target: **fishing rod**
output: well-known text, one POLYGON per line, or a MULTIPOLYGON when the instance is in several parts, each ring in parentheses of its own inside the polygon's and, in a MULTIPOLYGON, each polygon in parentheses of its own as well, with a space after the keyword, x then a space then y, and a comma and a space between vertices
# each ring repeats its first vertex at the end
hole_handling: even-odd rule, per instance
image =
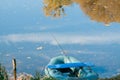
POLYGON ((60 54, 64 55, 67 53, 65 51, 56 38, 51 32, 50 34, 52 37, 56 42, 62 53, 60 54))

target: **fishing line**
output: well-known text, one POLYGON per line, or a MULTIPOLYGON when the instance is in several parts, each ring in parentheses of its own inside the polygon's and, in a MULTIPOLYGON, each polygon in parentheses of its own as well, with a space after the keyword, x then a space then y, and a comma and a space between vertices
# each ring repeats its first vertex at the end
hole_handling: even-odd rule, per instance
POLYGON ((49 32, 52 37, 56 42, 62 53, 60 54, 65 55, 66 53, 56 38, 53 34, 49 32))
MULTIPOLYGON (((65 56, 63 57, 68 57, 65 55, 66 53, 63 48, 60 44, 56 38, 53 34, 49 32, 49 33, 56 42, 62 53, 61 54, 65 56)), ((44 69, 45 71, 45 67, 43 67, 42 73, 44 69)), ((49 57, 51 56, 46 56, 49 57)), ((69 60, 69 59, 68 58, 68 60, 69 60)))

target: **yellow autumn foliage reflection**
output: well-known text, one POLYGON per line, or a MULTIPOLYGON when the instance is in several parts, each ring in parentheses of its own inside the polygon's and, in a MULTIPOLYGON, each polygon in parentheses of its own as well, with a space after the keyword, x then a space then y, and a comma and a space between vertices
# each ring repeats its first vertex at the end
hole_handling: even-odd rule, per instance
POLYGON ((75 0, 75 3, 76 1, 79 5, 80 4, 81 9, 88 15, 89 15, 92 20, 95 20, 99 22, 105 22, 103 23, 108 24, 112 22, 120 22, 120 0, 75 0))
POLYGON ((73 3, 72 2, 71 0, 44 0, 44 11, 46 16, 49 16, 58 17, 62 15, 64 15, 64 8, 62 7, 67 6, 73 3))
POLYGON ((71 5, 72 3, 76 3, 80 5, 80 7, 84 12, 86 14, 92 19, 90 20, 94 20, 100 22, 105 22, 103 23, 108 24, 112 22, 120 22, 120 0, 44 0, 44 5, 45 3, 44 10, 46 15, 48 16, 52 16, 56 17, 57 16, 62 16, 60 15, 64 14, 64 8, 63 6, 71 5))

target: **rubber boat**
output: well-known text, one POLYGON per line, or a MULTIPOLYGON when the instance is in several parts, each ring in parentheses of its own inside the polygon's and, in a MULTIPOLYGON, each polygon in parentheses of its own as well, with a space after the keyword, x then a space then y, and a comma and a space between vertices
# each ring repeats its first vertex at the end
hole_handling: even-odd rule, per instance
POLYGON ((81 62, 73 57, 67 56, 56 56, 58 57, 53 57, 48 64, 45 69, 45 73, 48 77, 52 77, 56 79, 57 80, 98 80, 98 74, 92 70, 92 68, 94 65, 90 63, 85 63, 81 62))

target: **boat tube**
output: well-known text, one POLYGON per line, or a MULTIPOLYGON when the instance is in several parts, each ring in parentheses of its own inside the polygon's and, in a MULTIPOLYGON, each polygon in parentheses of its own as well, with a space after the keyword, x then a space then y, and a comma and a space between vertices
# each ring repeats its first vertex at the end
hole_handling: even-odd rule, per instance
POLYGON ((53 58, 52 58, 48 64, 45 69, 45 73, 48 77, 52 77, 58 80, 98 80, 98 74, 94 72, 91 68, 93 66, 95 66, 93 64, 89 63, 83 63, 73 57, 67 56, 58 56, 53 58))

